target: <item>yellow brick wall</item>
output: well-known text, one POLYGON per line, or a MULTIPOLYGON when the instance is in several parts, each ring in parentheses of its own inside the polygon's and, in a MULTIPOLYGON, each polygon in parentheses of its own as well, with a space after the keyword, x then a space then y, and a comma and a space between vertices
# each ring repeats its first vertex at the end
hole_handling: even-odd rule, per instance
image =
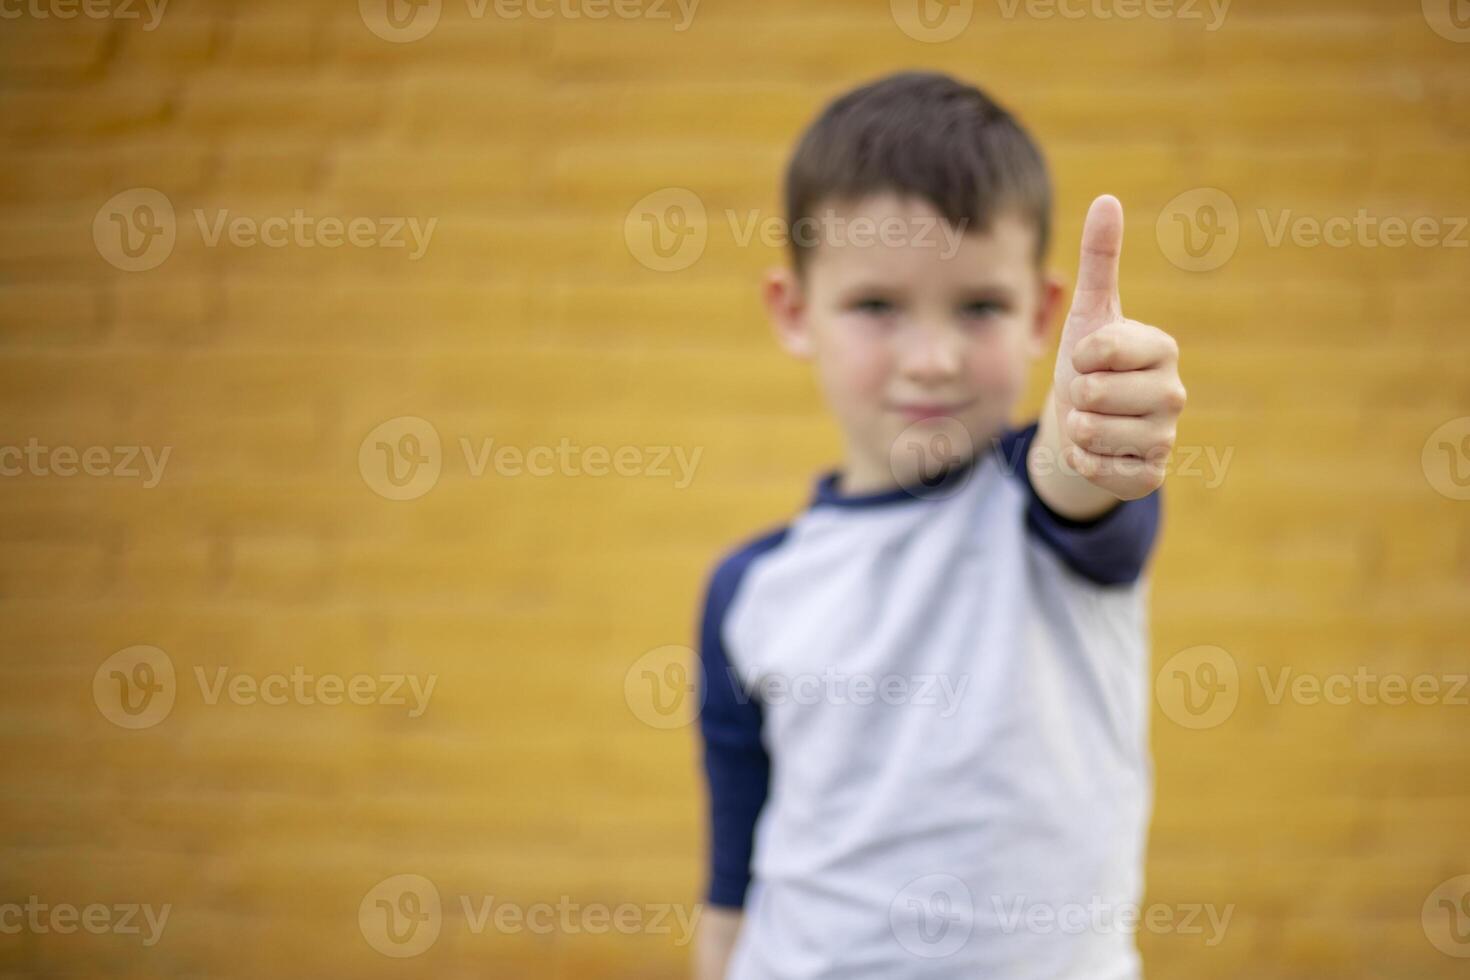
POLYGON ((1133 18, 1126 0, 1069 0, 1066 16, 1038 0, 958 2, 928 36, 906 2, 703 0, 686 25, 676 4, 622 0, 639 17, 592 20, 597 0, 559 0, 550 18, 459 0, 431 3, 395 35, 373 0, 172 1, 155 21, 141 1, 5 0, 0 27, 0 446, 107 451, 107 475, 66 475, 28 461, 0 480, 0 682, 4 687, 0 903, 171 907, 162 936, 30 926, 0 934, 0 976, 677 977, 689 950, 646 918, 661 905, 688 912, 701 887, 701 802, 692 729, 664 726, 639 693, 642 666, 665 666, 658 648, 688 644, 704 575, 721 549, 798 508, 836 444, 807 375, 773 350, 757 302, 754 276, 780 252, 737 240, 723 214, 777 216, 779 170, 795 133, 826 99, 856 82, 902 66, 945 68, 985 84, 1029 121, 1049 152, 1058 188, 1057 269, 1070 275, 1085 203, 1110 190, 1127 206, 1124 309, 1177 335, 1191 400, 1180 442, 1201 456, 1173 477, 1154 587, 1157 795, 1147 901, 1170 911, 1205 902, 1233 914, 1222 942, 1176 928, 1140 936, 1153 978, 1461 977, 1467 963, 1449 918, 1470 874, 1470 707, 1450 703, 1454 676, 1469 671, 1470 492, 1454 480, 1470 469, 1470 248, 1470 44, 1447 1, 1237 0, 1217 15, 1185 0, 1133 18), (496 447, 638 447, 701 453, 688 486, 667 475, 474 475, 459 442, 496 447), (257 221, 298 211, 311 218, 436 220, 427 248, 233 245, 205 234, 221 213, 257 221), (221 667, 228 677, 433 675, 429 707, 208 699, 221 667), (675 272, 649 268, 636 203, 674 187, 691 191, 709 219, 703 255, 675 272), (1439 703, 1386 706, 1355 690, 1344 705, 1270 696, 1285 667, 1296 675, 1402 675, 1441 683, 1439 703), (1438 243, 1340 247, 1271 240, 1280 219, 1354 217, 1430 219, 1438 243), (437 939, 412 958, 381 955, 371 943, 399 874, 427 878, 442 902, 437 939), (403 417, 426 419, 441 439, 438 481, 394 489, 375 458, 409 431, 403 417), (121 714, 114 674, 140 682, 138 645, 175 701, 159 718, 121 714), (473 927, 487 898, 519 910, 561 905, 553 929, 473 927), (1205 187, 1227 195, 1215 248, 1191 259, 1175 216, 1207 222, 1205 187), (116 221, 139 232, 138 187, 163 195, 147 227, 172 228, 128 267, 116 221), (170 452, 160 480, 121 475, 115 446, 170 452), (1191 714, 1182 680, 1217 667, 1219 706, 1191 714), (595 917, 623 906, 646 919, 627 936, 595 917))

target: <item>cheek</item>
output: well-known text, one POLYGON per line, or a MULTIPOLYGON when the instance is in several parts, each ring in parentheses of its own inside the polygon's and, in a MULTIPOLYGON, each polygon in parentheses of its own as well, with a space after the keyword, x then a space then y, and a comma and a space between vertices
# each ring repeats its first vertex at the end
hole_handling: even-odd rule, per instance
POLYGON ((994 331, 980 339, 970 347, 968 361, 970 378, 981 390, 1008 397, 1018 394, 1023 388, 1027 377, 1029 359, 1027 355, 1026 339, 1022 331, 1007 328, 994 331))
POLYGON ((826 344, 822 360, 824 382, 830 394, 849 400, 873 400, 884 392, 891 371, 892 357, 887 343, 879 336, 870 336, 860 330, 846 332, 838 342, 826 344))

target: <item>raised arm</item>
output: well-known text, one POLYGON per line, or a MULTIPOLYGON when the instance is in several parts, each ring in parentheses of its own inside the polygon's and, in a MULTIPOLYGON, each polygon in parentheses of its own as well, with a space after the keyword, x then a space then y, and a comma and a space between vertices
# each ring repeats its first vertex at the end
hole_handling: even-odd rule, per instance
POLYGON ((1099 517, 1122 501, 1145 497, 1163 484, 1167 458, 1175 443, 1177 422, 1185 403, 1185 391, 1178 373, 1178 344, 1164 330, 1123 317, 1118 286, 1118 272, 1123 236, 1123 210, 1116 197, 1104 195, 1092 202, 1083 229, 1079 268, 1072 306, 1064 325, 1051 390, 1040 415, 1037 434, 1027 455, 1028 474, 1036 493, 1054 513, 1077 522, 1099 517))

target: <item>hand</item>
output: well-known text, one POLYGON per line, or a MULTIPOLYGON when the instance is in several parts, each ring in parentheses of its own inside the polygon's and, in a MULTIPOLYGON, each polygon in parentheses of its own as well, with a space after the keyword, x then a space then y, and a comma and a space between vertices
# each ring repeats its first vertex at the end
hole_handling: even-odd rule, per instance
POLYGON ((1063 327, 1053 386, 1053 401, 1062 444, 1062 461, 1093 484, 1123 501, 1148 495, 1163 483, 1167 459, 1175 444, 1177 422, 1187 399, 1178 371, 1178 345, 1171 336, 1158 328, 1123 318, 1118 288, 1118 269, 1123 237, 1123 210, 1118 198, 1103 194, 1092 203, 1083 227, 1080 264, 1072 306, 1063 327))

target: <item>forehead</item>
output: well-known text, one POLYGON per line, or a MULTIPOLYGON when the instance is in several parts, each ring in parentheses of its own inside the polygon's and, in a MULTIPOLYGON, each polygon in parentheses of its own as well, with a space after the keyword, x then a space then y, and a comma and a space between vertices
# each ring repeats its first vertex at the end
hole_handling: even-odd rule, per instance
POLYGON ((805 222, 790 229, 795 240, 812 245, 807 256, 807 272, 813 283, 836 285, 855 281, 960 287, 1001 283, 1020 287, 1034 280, 1037 273, 1035 260, 1036 230, 1018 214, 1007 210, 995 216, 989 229, 950 226, 934 207, 922 199, 880 194, 854 202, 823 202, 805 222))

